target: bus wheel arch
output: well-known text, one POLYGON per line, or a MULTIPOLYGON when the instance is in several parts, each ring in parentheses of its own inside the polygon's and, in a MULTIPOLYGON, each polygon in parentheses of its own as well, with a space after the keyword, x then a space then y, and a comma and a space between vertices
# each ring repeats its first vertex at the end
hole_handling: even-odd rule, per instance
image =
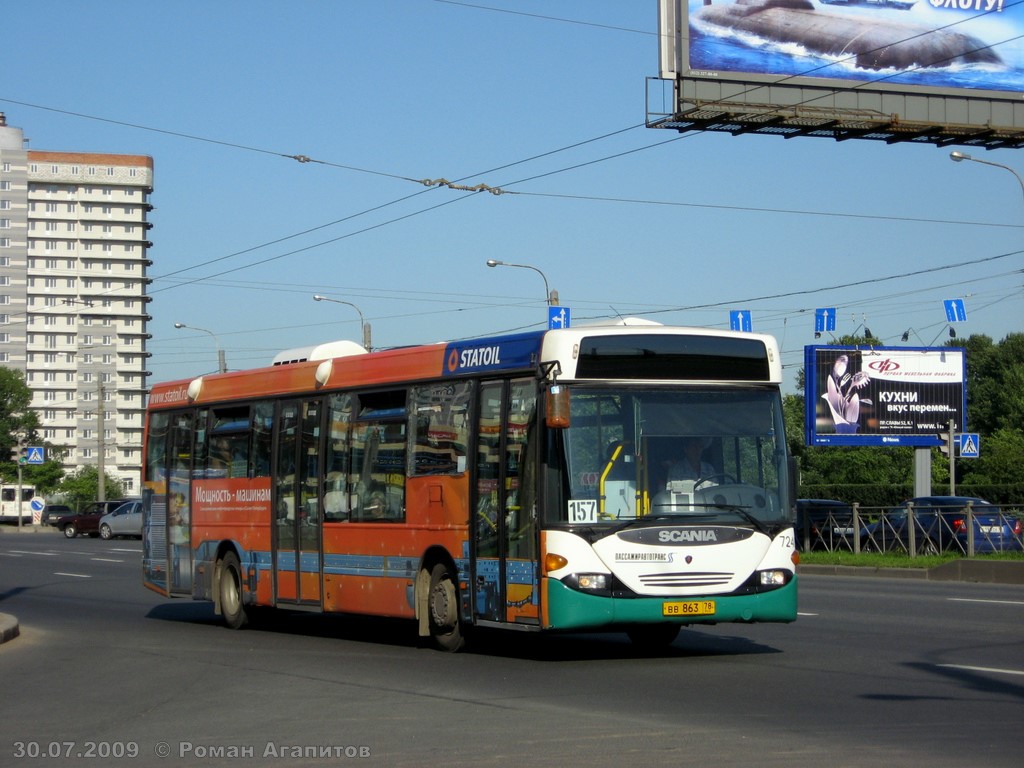
POLYGON ((244 580, 240 559, 232 547, 224 547, 217 555, 213 588, 215 604, 215 612, 221 615, 226 625, 232 629, 239 629, 245 626, 248 621, 243 595, 243 586, 244 580))
POLYGON ((446 552, 428 552, 417 575, 416 584, 416 615, 419 620, 419 636, 429 636, 440 650, 454 652, 462 649, 465 639, 460 614, 460 600, 457 569, 446 552))

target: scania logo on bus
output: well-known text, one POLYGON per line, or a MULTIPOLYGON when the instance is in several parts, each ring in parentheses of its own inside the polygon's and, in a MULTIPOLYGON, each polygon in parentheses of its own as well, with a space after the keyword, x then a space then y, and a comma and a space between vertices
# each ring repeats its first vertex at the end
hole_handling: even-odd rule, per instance
POLYGON ((639 528, 618 533, 618 538, 632 543, 653 546, 677 546, 682 545, 695 546, 731 543, 744 540, 754 534, 751 529, 742 529, 724 526, 698 526, 688 525, 684 526, 639 528))
POLYGON ((870 363, 868 367, 880 373, 891 373, 900 369, 900 365, 896 362, 887 358, 887 359, 870 363))

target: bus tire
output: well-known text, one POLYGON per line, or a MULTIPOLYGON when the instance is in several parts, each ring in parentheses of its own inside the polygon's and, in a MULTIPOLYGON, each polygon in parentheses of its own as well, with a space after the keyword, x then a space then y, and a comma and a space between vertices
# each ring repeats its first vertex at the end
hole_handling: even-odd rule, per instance
POLYGON ((234 552, 226 552, 223 556, 220 563, 218 585, 220 611, 226 625, 232 629, 240 629, 245 626, 248 620, 242 598, 242 580, 240 563, 234 552))
POLYGON ((438 649, 449 652, 457 652, 465 645, 459 619, 459 605, 457 584, 447 565, 439 563, 433 566, 430 576, 430 586, 427 601, 430 634, 434 644, 438 649))

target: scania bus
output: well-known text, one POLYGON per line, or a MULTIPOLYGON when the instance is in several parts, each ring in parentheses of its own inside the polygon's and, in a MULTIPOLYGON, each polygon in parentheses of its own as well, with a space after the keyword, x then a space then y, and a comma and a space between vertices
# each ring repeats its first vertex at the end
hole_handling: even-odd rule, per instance
POLYGON ((282 364, 161 384, 151 389, 145 435, 144 583, 164 596, 209 600, 230 627, 242 627, 257 606, 406 618, 441 649, 459 650, 469 629, 483 626, 532 631, 619 631, 644 644, 670 644, 682 626, 723 622, 791 622, 797 615, 793 477, 783 424, 779 349, 773 338, 764 335, 664 326, 633 320, 614 325, 569 328, 370 352, 353 343, 324 345, 331 357, 289 353, 282 364), (700 476, 683 477, 673 466, 685 442, 698 445, 700 476))

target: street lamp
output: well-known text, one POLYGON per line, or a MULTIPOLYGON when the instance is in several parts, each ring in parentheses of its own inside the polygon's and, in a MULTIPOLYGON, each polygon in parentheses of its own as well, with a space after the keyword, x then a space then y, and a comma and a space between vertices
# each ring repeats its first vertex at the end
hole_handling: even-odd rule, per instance
POLYGON ((174 324, 175 329, 187 329, 199 331, 209 334, 213 338, 217 352, 218 364, 218 370, 221 374, 227 372, 226 362, 224 350, 222 349, 218 338, 213 332, 203 328, 188 325, 179 322, 174 324))
POLYGON ((316 301, 326 301, 346 305, 355 309, 359 315, 361 324, 363 341, 363 347, 368 351, 372 351, 371 338, 371 327, 369 323, 366 323, 362 312, 358 306, 351 302, 331 298, 317 294, 312 297, 316 301))
POLYGON ((1000 168, 1008 171, 1014 175, 1021 187, 1024 194, 1024 179, 1013 169, 1006 165, 973 157, 969 154, 954 150, 950 154, 950 159, 955 162, 960 162, 965 160, 1000 168))
POLYGON ((510 267, 530 269, 540 274, 544 281, 545 286, 546 302, 549 306, 558 306, 558 293, 549 289, 547 277, 540 269, 532 265, 507 263, 499 260, 489 259, 486 263, 488 267, 506 266, 510 267))

